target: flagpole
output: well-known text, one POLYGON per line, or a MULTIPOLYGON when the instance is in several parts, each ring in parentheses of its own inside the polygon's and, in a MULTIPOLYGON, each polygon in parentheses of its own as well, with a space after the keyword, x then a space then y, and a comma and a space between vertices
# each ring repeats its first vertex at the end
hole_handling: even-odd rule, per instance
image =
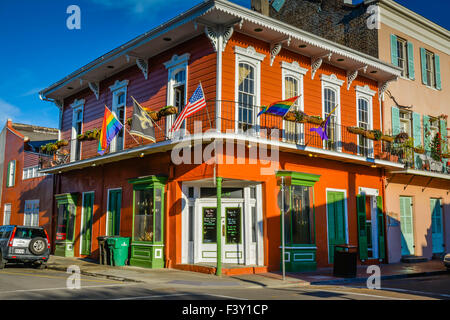
MULTIPOLYGON (((164 136, 167 141, 167 137, 164 132, 161 128, 151 117, 152 116, 148 116, 148 117, 152 122, 153 123, 160 129, 164 136)), ((130 97, 134 100, 132 101, 135 101, 139 106, 139 104, 133 96, 130 97)), ((146 110, 142 110, 145 112, 148 114, 146 110)), ((156 136, 155 139, 156 141, 156 136)))
MULTIPOLYGON (((124 124, 120 122, 120 121, 114 114, 114 116, 116 119, 128 133, 138 145, 140 145, 139 143, 134 137, 128 130, 124 124)), ((106 105, 105 103, 105 107, 108 108, 106 105)), ((125 115, 124 113, 124 117, 125 119, 125 115)), ((111 109, 110 112, 112 112, 111 109)))
POLYGON ((203 88, 200 80, 199 83, 201 87, 201 89, 203 93, 203 95, 205 99, 205 105, 207 113, 208 118, 210 125, 210 129, 212 129, 212 123, 210 118, 208 109, 206 101, 206 99, 203 88))
MULTIPOLYGON (((327 120, 331 115, 335 111, 339 104, 336 104, 336 106, 334 108, 325 119, 319 127, 325 124, 327 120)), ((305 145, 306 146, 308 145, 313 135, 311 135, 308 141, 305 145)))

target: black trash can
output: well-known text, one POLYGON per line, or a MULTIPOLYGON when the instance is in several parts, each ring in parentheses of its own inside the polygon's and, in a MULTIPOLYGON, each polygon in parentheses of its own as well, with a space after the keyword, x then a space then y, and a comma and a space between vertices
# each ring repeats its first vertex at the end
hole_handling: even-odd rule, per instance
POLYGON ((349 245, 336 245, 334 253, 334 262, 333 275, 336 277, 351 278, 355 278, 357 274, 357 247, 349 245))
POLYGON ((101 236, 97 237, 99 249, 99 264, 106 265, 110 265, 111 258, 110 255, 110 251, 108 247, 107 240, 107 239, 111 237, 105 236, 101 236))

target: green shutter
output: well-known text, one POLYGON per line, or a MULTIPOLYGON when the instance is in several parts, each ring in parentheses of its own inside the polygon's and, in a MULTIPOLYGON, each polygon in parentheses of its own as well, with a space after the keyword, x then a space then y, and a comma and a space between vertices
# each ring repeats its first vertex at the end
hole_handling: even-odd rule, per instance
POLYGON ((400 115, 399 108, 395 107, 392 107, 392 125, 391 123, 392 129, 392 133, 394 136, 399 134, 400 132, 400 115))
POLYGON ((397 38, 395 35, 391 34, 391 61, 394 66, 398 66, 398 49, 397 38))
POLYGON ((407 43, 408 65, 408 75, 409 79, 414 80, 415 78, 414 59, 414 47, 412 43, 410 42, 407 43))
POLYGON ((436 85, 436 89, 441 90, 442 88, 441 80, 440 63, 440 58, 439 56, 435 54, 435 61, 436 85))
POLYGON ((427 152, 431 151, 431 134, 430 127, 429 116, 424 115, 423 118, 424 137, 424 148, 427 152))
POLYGON ((82 249, 81 254, 86 255, 90 255, 91 251, 92 229, 93 207, 93 203, 94 195, 95 194, 91 193, 84 194, 83 207, 83 234, 82 249))
POLYGON ((6 187, 11 187, 10 185, 9 178, 10 174, 10 170, 11 162, 9 162, 8 165, 7 170, 6 183, 6 187))
POLYGON ((429 85, 428 82, 426 68, 426 51, 424 48, 420 48, 421 59, 422 75, 422 83, 426 85, 429 85))
POLYGON ((379 259, 385 259, 385 228, 383 210, 383 203, 382 198, 381 196, 377 196, 377 214, 378 234, 379 254, 379 259))
POLYGON ((366 210, 365 195, 357 195, 357 216, 358 226, 359 252, 360 260, 367 260, 368 256, 368 247, 366 227, 366 210))
POLYGON ((116 196, 116 212, 114 224, 115 228, 115 235, 120 235, 120 223, 121 205, 121 191, 117 191, 116 196))

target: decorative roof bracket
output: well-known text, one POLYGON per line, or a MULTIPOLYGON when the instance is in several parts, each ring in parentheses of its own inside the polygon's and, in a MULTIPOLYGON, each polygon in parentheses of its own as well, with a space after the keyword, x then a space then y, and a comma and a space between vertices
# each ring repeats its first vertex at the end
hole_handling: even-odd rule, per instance
POLYGON ((382 83, 379 87, 379 91, 378 92, 380 100, 381 98, 384 102, 384 94, 386 91, 390 82, 395 81, 395 79, 391 79, 382 83))
POLYGON ((239 18, 235 19, 228 23, 219 25, 210 23, 210 22, 200 18, 195 21, 195 25, 200 24, 205 25, 205 33, 211 42, 216 53, 219 48, 219 39, 222 39, 221 47, 221 51, 224 51, 229 40, 233 34, 235 25, 238 24, 242 27, 243 20, 239 18))
POLYGON ((291 37, 287 37, 289 38, 284 38, 284 39, 272 42, 270 48, 271 57, 270 62, 270 66, 272 66, 274 61, 276 57, 280 52, 282 48, 282 44, 285 42, 287 42, 288 47, 289 46, 291 41, 291 37))
POLYGON ((99 82, 89 82, 88 85, 91 90, 95 95, 97 100, 99 100, 99 82))
POLYGON ((321 66, 323 62, 323 58, 328 58, 329 62, 331 59, 332 53, 330 52, 324 55, 315 57, 311 57, 311 62, 312 60, 311 67, 311 76, 313 80, 317 71, 321 66))
POLYGON ((358 75, 360 70, 363 70, 365 74, 366 72, 368 67, 367 65, 362 67, 361 67, 353 71, 348 71, 347 74, 347 90, 349 90, 353 81, 357 78, 358 75))
POLYGON ((132 53, 126 55, 127 62, 130 62, 131 59, 130 58, 132 57, 136 59, 136 64, 138 67, 142 72, 144 76, 145 80, 148 80, 148 73, 149 69, 148 64, 148 60, 147 58, 132 54, 132 53))

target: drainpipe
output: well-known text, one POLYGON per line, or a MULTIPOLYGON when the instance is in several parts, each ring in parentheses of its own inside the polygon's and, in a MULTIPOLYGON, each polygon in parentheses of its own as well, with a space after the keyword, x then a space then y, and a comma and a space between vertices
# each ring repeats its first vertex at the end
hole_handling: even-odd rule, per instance
POLYGON ((221 277, 222 273, 222 250, 221 246, 222 234, 222 227, 221 206, 221 202, 222 182, 222 178, 218 177, 216 179, 217 202, 216 223, 216 229, 217 255, 216 253, 217 258, 217 262, 216 275, 221 277))

